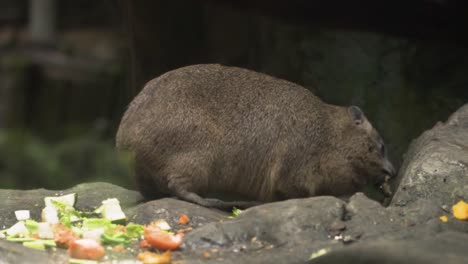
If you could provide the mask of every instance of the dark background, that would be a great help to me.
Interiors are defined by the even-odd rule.
[[[128,103],[147,81],[169,70],[195,63],[219,63],[254,69],[301,84],[330,103],[345,105],[355,104],[361,107],[386,140],[392,160],[399,165],[410,141],[468,101],[468,54],[467,41],[468,10],[466,1],[450,0],[365,1],[268,1],[256,0],[225,1],[177,0],[173,1],[127,0],[78,1],[64,0],[0,0],[0,188],[65,188],[81,182],[103,180],[131,188],[131,159],[114,151],[114,137],[119,121]]]

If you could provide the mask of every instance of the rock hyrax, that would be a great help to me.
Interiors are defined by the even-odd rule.
[[[380,184],[395,172],[387,157],[384,142],[359,108],[355,106],[343,107],[325,103],[306,89],[293,83],[249,70],[219,65],[194,65],[171,71],[149,82],[130,104],[120,124],[116,140],[117,148],[134,152],[136,163],[136,182],[143,195],[150,199],[174,195],[181,199],[208,207],[224,208],[234,206],[246,207],[259,202],[266,202],[284,199],[322,195],[350,195],[366,184]],[[208,193],[229,193],[244,197],[246,202],[228,202],[205,198]]]

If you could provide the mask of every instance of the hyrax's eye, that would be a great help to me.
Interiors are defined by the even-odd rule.
[[[382,144],[380,146],[380,153],[383,157],[384,156],[386,152],[385,146],[386,145]]]

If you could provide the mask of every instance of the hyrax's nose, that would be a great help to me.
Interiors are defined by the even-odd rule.
[[[383,167],[383,171],[388,177],[392,178],[397,175],[394,167],[391,162],[387,159],[386,158]]]

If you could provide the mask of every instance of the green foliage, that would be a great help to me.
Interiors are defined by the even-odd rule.
[[[118,153],[115,149],[112,140],[104,139],[94,133],[66,139],[59,142],[49,142],[23,131],[0,131],[0,188],[37,188],[60,189],[68,188],[76,184],[91,181],[106,181],[126,187],[132,187],[131,175],[132,160],[130,156],[124,153]]]

